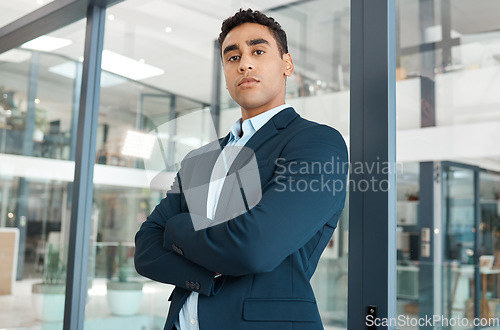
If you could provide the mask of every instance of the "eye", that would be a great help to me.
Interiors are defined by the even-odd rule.
[[[230,62],[238,60],[240,56],[239,55],[235,55],[228,58],[229,63]]]
[[[262,50],[256,50],[253,52],[257,55],[261,55],[264,54],[264,51]]]

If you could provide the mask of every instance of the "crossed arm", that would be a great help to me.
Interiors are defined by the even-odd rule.
[[[191,219],[202,216],[180,211],[180,187],[177,179],[167,197],[155,209],[136,236],[136,267],[141,274],[158,281],[182,286],[187,276],[198,276],[208,285],[216,272],[228,275],[237,276],[270,271],[279,265],[285,258],[299,249],[309,240],[326,224],[334,227],[344,206],[347,174],[347,151],[344,141],[338,132],[326,126],[316,126],[306,129],[289,141],[281,155],[282,162],[278,166],[272,179],[264,185],[260,202],[247,212],[228,221],[202,230],[195,231]],[[328,163],[334,162],[333,170],[327,171],[320,165]],[[182,256],[172,250],[172,246],[178,246],[183,252]],[[209,290],[201,293],[210,294],[213,286]],[[201,282],[203,287],[206,291],[208,287]]]
[[[153,280],[181,287],[185,287],[185,282],[187,281],[200,283],[199,293],[206,295],[214,294],[215,286],[214,278],[215,273],[185,258],[169,249],[163,248],[163,237],[165,229],[165,224],[167,220],[177,214],[181,214],[180,199],[181,197],[178,177],[176,176],[174,183],[164,199],[157,205],[152,213],[148,218],[141,226],[135,237],[136,248],[134,259],[135,266],[138,273]]]

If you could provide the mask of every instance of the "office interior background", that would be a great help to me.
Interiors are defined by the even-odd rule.
[[[95,144],[93,175],[89,180],[93,192],[87,241],[88,255],[84,322],[86,329],[162,329],[169,306],[168,297],[173,287],[140,277],[133,267],[134,233],[163,196],[170,185],[151,185],[150,178],[148,160],[159,155],[153,144],[163,141],[167,177],[173,177],[184,154],[214,138],[214,124],[219,137],[226,135],[232,123],[241,116],[238,108],[225,89],[215,41],[222,21],[241,7],[258,9],[275,18],[285,29],[296,72],[287,82],[287,100],[303,117],[336,127],[350,145],[351,2],[347,0],[290,1],[286,0],[219,1],[211,0],[123,0],[106,7],[101,76],[95,79],[100,92]],[[500,317],[500,19],[500,2],[493,0],[396,0],[395,5],[397,187],[397,217],[396,314],[412,317],[435,314],[450,317]],[[66,274],[71,242],[72,207],[74,203],[75,163],[83,151],[76,146],[81,100],[82,76],[87,21],[85,17],[0,53],[0,247],[0,329],[61,329],[63,324]],[[349,210],[347,206],[311,280],[325,329],[348,329],[348,277],[349,239],[363,240],[349,236]],[[4,30],[15,29],[27,16],[64,0],[0,1],[0,46]],[[123,291],[132,298],[121,298],[109,282],[133,283]],[[61,284],[47,295],[39,283]],[[52,19],[64,21],[64,13],[56,12]],[[126,300],[137,302],[136,306],[122,305]]]

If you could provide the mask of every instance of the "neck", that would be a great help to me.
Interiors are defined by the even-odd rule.
[[[246,109],[242,107],[241,108],[242,117],[242,121],[253,117],[272,109],[278,106],[285,104],[285,103],[284,99],[282,102],[278,102],[274,105],[271,106],[267,105],[255,108],[250,109]]]

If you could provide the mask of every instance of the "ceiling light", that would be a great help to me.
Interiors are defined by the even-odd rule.
[[[40,102],[40,101],[37,97],[34,101],[35,104],[39,104]]]
[[[165,32],[169,33],[172,32],[172,28],[170,27],[166,27],[165,30]]]
[[[43,51],[47,51],[48,52],[56,50],[72,44],[71,40],[53,37],[47,36],[42,36],[23,44],[21,47],[27,49]]]
[[[71,79],[75,79],[77,67],[75,61],[67,61],[60,64],[50,67],[49,67],[48,71],[65,77]],[[124,78],[111,73],[104,71],[101,74],[101,87],[106,88],[104,87],[109,87],[121,84],[128,81]],[[79,69],[81,70],[81,66]]]
[[[115,19],[115,16],[113,14],[109,14],[111,15],[108,15],[108,19],[111,21]]]
[[[134,59],[118,54],[108,50],[104,50],[102,56],[102,69],[106,70],[113,73],[135,80],[140,80],[160,75],[164,73],[164,70],[138,61]]]
[[[124,155],[132,156],[137,158],[150,159],[156,139],[156,136],[134,131],[128,131],[123,148],[122,147],[121,153]]]

